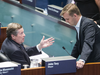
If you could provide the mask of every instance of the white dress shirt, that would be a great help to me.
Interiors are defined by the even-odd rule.
[[[37,44],[36,46],[37,50],[40,52],[42,52],[42,48],[40,51]]]
[[[76,29],[78,34],[78,38],[79,40],[79,36],[80,24],[82,17],[83,16],[81,16],[78,22],[75,26]],[[84,62],[84,63],[86,62],[82,59],[78,59]]]
[[[76,29],[78,34],[78,40],[79,38],[79,32],[80,26],[80,22],[82,18],[82,16],[81,16],[78,22],[75,26]]]

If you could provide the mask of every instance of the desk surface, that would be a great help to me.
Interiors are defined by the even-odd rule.
[[[72,73],[60,74],[54,74],[57,75],[100,75],[100,70],[99,72],[100,68],[100,62],[95,62],[97,63],[89,63],[85,64],[83,68],[81,69],[77,69],[76,73]],[[45,75],[45,67],[40,67],[36,68],[32,68],[26,69],[21,69],[21,75],[34,75],[32,74],[37,75]]]
[[[71,51],[75,43],[75,37],[76,33],[75,30],[72,29],[68,27],[67,27],[63,25],[68,25],[64,23],[63,23],[59,20],[47,15],[47,16],[38,12],[35,11],[34,8],[25,6],[25,5],[17,3],[15,3],[9,0],[3,0],[5,1],[0,0],[0,20],[2,24],[2,26],[6,27],[10,22],[15,22],[21,24],[23,27],[26,35],[24,44],[30,46],[34,46],[38,44],[42,38],[43,34],[45,37],[45,38],[54,37],[55,39],[55,43],[51,46],[47,48],[46,48],[42,50],[51,56],[63,56],[68,55],[62,48],[63,45],[69,52],[70,54],[71,52]]]

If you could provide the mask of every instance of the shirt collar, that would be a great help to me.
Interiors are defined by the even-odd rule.
[[[75,26],[75,28],[80,27],[80,23],[82,18],[82,16],[81,16],[78,22]]]
[[[18,46],[20,46],[24,44],[20,44],[11,39],[8,39],[14,43]]]

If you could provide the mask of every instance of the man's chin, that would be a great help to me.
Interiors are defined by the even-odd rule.
[[[23,40],[22,43],[24,42]]]

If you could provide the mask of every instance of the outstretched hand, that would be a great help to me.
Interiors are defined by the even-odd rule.
[[[39,50],[42,50],[40,49],[45,48],[52,45],[54,42],[54,38],[52,38],[52,37],[45,40],[44,41],[45,37],[44,35],[43,37],[38,45]]]

